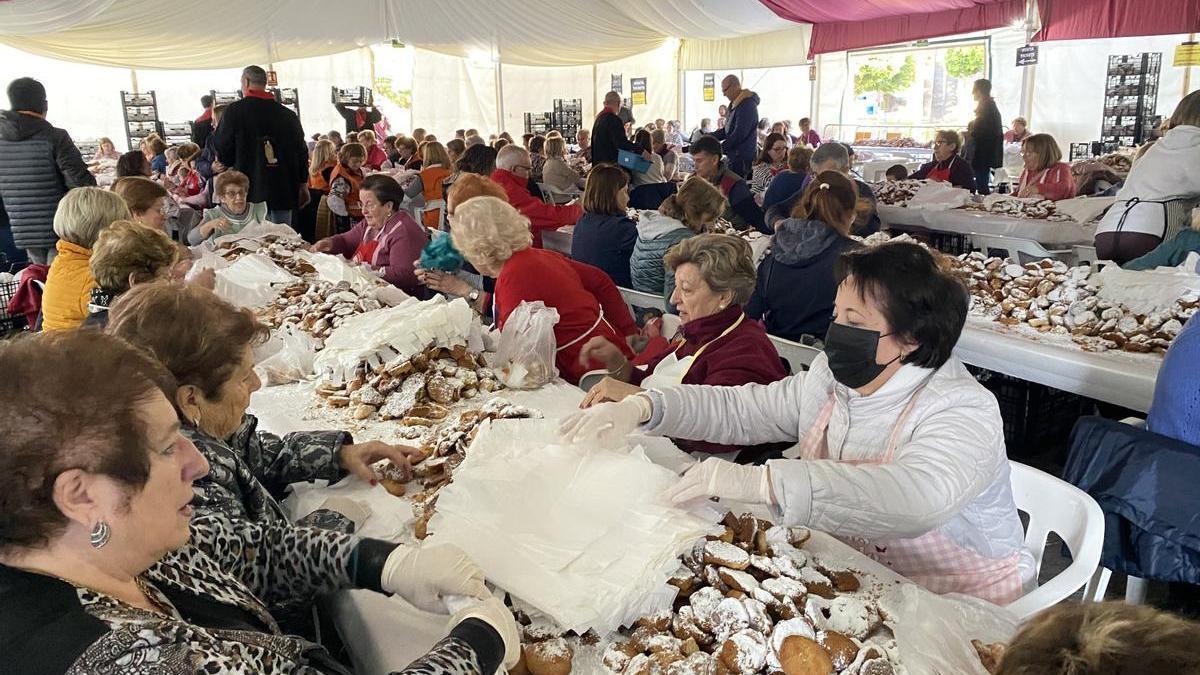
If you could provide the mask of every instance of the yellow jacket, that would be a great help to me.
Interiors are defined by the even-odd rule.
[[[49,268],[42,304],[43,330],[66,330],[78,328],[87,316],[91,290],[97,286],[89,267],[90,249],[60,239],[56,245],[58,253]]]

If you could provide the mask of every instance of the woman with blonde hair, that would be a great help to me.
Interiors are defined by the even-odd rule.
[[[100,137],[98,140],[97,151],[92,159],[93,161],[106,160],[118,160],[122,153],[116,150],[113,141],[107,137]]]
[[[356,141],[366,149],[367,155],[365,165],[371,169],[377,171],[381,169],[387,160],[387,154],[379,145],[374,131],[370,130],[366,130],[359,132],[356,136]]]
[[[1024,163],[1024,169],[1020,177],[1016,196],[1024,198],[1039,197],[1055,201],[1076,197],[1076,186],[1070,165],[1062,161],[1062,153],[1054,138],[1048,134],[1040,133],[1027,136],[1023,142],[1021,153]]]
[[[481,273],[496,278],[494,301],[496,325],[502,330],[509,316],[523,302],[541,301],[558,312],[559,320],[554,329],[557,346],[556,365],[563,378],[575,384],[586,371],[602,367],[599,362],[581,364],[580,355],[584,344],[598,335],[610,341],[628,358],[634,357],[627,340],[637,334],[637,327],[617,287],[603,271],[548,250],[533,248],[529,221],[505,200],[490,196],[479,196],[458,205],[450,219],[452,242],[465,258]]]
[[[443,205],[437,205],[445,200],[445,182],[455,170],[445,147],[435,140],[421,143],[421,168],[418,174],[404,186],[404,194],[410,199],[422,196],[426,207],[422,213],[422,222],[425,227],[438,230]]]
[[[544,146],[545,162],[542,169],[542,182],[554,191],[562,193],[569,193],[576,192],[585,187],[585,180],[565,162],[566,144],[561,136],[547,138]]]
[[[685,182],[676,194],[668,197],[657,211],[640,211],[637,227],[638,235],[630,260],[631,281],[634,289],[648,293],[661,294],[668,303],[674,293],[675,281],[673,272],[666,269],[663,262],[667,251],[682,240],[709,231],[727,207],[727,201],[718,188],[705,180],[692,178]]]
[[[1169,129],[1133,166],[1113,205],[1097,225],[1095,242],[1098,258],[1123,264],[1149,252],[1164,241],[1171,241],[1181,231],[1188,227],[1191,212],[1200,202],[1200,90],[1192,92],[1181,100],[1167,124]]]
[[[42,329],[47,330],[65,330],[78,328],[87,317],[91,293],[96,284],[89,267],[93,247],[100,232],[115,221],[131,219],[130,209],[119,195],[99,188],[81,187],[69,191],[58,204],[53,223],[55,233],[59,238],[56,246],[57,256],[50,265],[42,301]]]
[[[592,338],[583,348],[580,359],[602,361],[610,374],[591,389],[579,407],[586,408],[607,401],[618,401],[647,389],[689,384],[716,386],[739,386],[750,383],[767,384],[783,379],[787,374],[780,358],[761,323],[750,319],[743,309],[754,290],[756,276],[750,245],[739,237],[721,234],[701,234],[680,242],[668,251],[664,262],[678,281],[670,302],[679,308],[682,338],[665,351],[647,362],[645,369],[637,368],[610,342],[602,338]],[[710,453],[729,453],[742,449],[737,445],[680,442],[682,448]]]

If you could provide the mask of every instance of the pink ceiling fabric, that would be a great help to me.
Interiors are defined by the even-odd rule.
[[[904,15],[823,23],[817,22],[813,27],[809,53],[810,58],[817,54],[872,47],[909,41],[961,34],[1001,27],[1025,18],[1025,0],[987,0],[983,2],[971,2],[964,0],[931,0],[920,4],[926,9]],[[858,2],[843,1],[841,13],[846,14],[856,10],[876,12],[880,11],[881,0]],[[774,4],[808,5],[808,0],[761,0],[770,7]],[[947,4],[968,5],[962,8],[928,12],[929,7],[939,8]],[[887,9],[915,4],[904,0],[894,4],[886,3]],[[835,9],[826,9],[825,14],[836,13]]]
[[[1005,0],[844,0],[840,1],[822,0],[760,0],[763,4],[781,17],[793,21],[812,24],[865,21],[880,18],[932,13],[950,10],[972,9],[978,6],[999,3]]]
[[[1039,0],[1039,8],[1042,27],[1033,40],[1039,41],[1183,34],[1200,31],[1200,3],[1195,0],[1139,0],[1135,2],[1128,0]]]

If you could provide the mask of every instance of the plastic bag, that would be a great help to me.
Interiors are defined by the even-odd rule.
[[[263,306],[274,300],[280,294],[280,288],[299,280],[266,257],[259,254],[251,254],[242,257],[227,267],[217,271],[214,291],[218,297],[236,306],[254,308]]]
[[[559,320],[558,312],[540,301],[530,302],[522,301],[508,317],[502,329],[498,347],[498,355],[501,380],[505,386],[514,389],[537,389],[559,376],[555,365],[557,344],[553,329]]]
[[[273,347],[272,343],[278,342],[277,348],[257,364],[265,373],[267,386],[273,386],[306,380],[313,372],[314,362],[318,348],[318,341],[303,331],[288,326],[281,330],[274,331],[271,339],[265,347]]]

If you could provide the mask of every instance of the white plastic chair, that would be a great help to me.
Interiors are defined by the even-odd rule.
[[[1024,619],[1069,597],[1081,588],[1085,588],[1084,599],[1089,602],[1093,597],[1091,580],[1100,560],[1104,531],[1104,515],[1096,501],[1080,489],[1060,479],[1026,465],[1010,461],[1011,483],[1017,509],[1029,515],[1024,545],[1034,558],[1036,573],[1040,573],[1044,552],[1050,531],[1058,534],[1071,552],[1072,562],[1067,568],[1045,583],[1006,607],[1020,618]]]
[[[1008,258],[1020,264],[1033,260],[1048,258],[1057,258],[1069,263],[1074,252],[1069,249],[1047,249],[1038,242],[1028,239],[998,235],[981,234],[973,232],[969,234],[972,246],[980,250],[986,255],[992,255],[992,251],[1000,251],[1004,257]]]
[[[435,211],[439,214],[438,219],[438,229],[445,229],[442,227],[445,222],[446,201],[443,199],[429,201],[417,209],[415,220],[424,227],[424,214]]]
[[[618,287],[621,294],[625,301],[632,308],[655,309],[665,312],[668,311],[667,305],[661,295],[642,292],[622,287]]]
[[[807,369],[815,359],[823,350],[774,336],[768,336],[781,357],[787,361],[792,370],[793,374]]]

